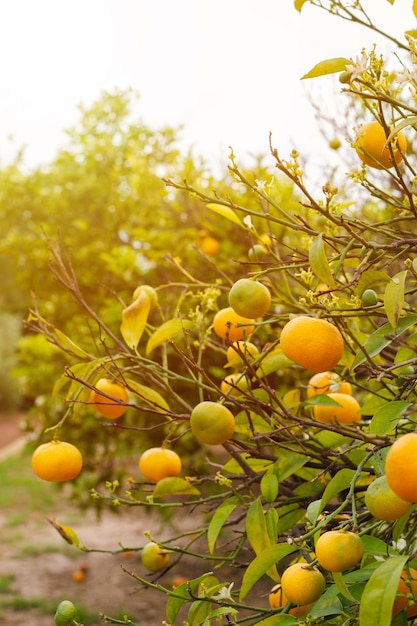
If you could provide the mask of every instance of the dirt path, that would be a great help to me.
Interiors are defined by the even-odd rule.
[[[165,619],[165,599],[160,593],[141,589],[140,584],[124,570],[143,577],[150,577],[141,564],[139,555],[133,552],[118,555],[80,552],[66,543],[45,517],[57,519],[59,523],[73,527],[82,543],[88,547],[115,551],[123,547],[142,546],[147,540],[143,533],[150,530],[154,538],[162,540],[181,533],[195,524],[195,517],[184,515],[171,525],[143,509],[123,510],[117,514],[109,510],[104,510],[99,520],[94,510],[81,512],[63,496],[52,508],[31,506],[29,519],[17,520],[9,512],[0,512],[0,625],[5,626],[19,626],[23,623],[33,626],[53,626],[55,608],[61,600],[68,599],[83,607],[90,617],[80,616],[90,626],[103,625],[98,610],[118,620],[125,614],[142,626],[157,626]],[[25,442],[19,426],[21,415],[0,418],[0,459],[10,455],[18,455]],[[195,563],[190,564],[183,560],[180,572],[177,565],[161,579],[162,584],[170,585],[175,574],[193,578],[201,572],[195,572]],[[74,580],[75,572],[82,572],[83,580]]]

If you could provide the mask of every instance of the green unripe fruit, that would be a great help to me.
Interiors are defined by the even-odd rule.
[[[58,605],[54,618],[56,626],[70,626],[76,618],[76,610],[74,605],[71,601],[65,600]]]
[[[361,300],[364,307],[370,307],[374,306],[378,304],[378,295],[375,291],[371,289],[366,289],[363,293],[361,297]]]
[[[341,142],[338,138],[334,138],[329,141],[329,147],[334,150],[338,150],[341,146]]]
[[[250,248],[248,252],[248,257],[250,261],[260,261],[266,256],[267,252],[266,248],[262,245],[260,244],[256,244]]]
[[[339,82],[343,84],[346,84],[350,82],[351,76],[350,72],[346,71],[341,72],[339,76]]]

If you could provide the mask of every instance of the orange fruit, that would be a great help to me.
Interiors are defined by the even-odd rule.
[[[388,136],[383,127],[378,121],[374,121],[362,126],[359,130],[355,141],[354,146],[359,157],[364,163],[371,167],[379,169],[389,168],[393,167],[395,161],[398,165],[403,159],[403,155],[407,148],[407,142],[405,137],[401,131],[397,133],[390,143],[392,151],[386,143]]]
[[[80,570],[77,570],[72,573],[72,578],[74,581],[75,582],[82,582],[85,578],[85,574],[84,572]]]
[[[392,521],[400,518],[410,509],[411,503],[399,497],[393,492],[388,483],[385,475],[381,475],[369,484],[365,493],[365,504],[370,513],[377,519],[387,521]]]
[[[236,341],[243,340],[251,334],[255,328],[254,324],[255,320],[253,319],[249,319],[236,313],[232,307],[227,307],[218,311],[215,315],[213,321],[213,330],[220,338],[229,340],[230,341]]]
[[[286,606],[288,602],[287,598],[283,595],[281,584],[276,584],[271,590],[268,597],[270,608],[275,609],[280,608]],[[306,615],[309,611],[311,607],[311,603],[306,605],[293,607],[287,613],[296,617],[302,617]]]
[[[228,348],[226,354],[226,358],[229,366],[235,369],[239,369],[245,366],[246,362],[250,362],[254,360],[258,355],[259,351],[256,345],[248,341],[238,341],[231,344]]]
[[[323,593],[325,589],[325,579],[322,573],[316,568],[304,563],[294,563],[285,569],[282,575],[281,580],[282,592],[288,601],[301,606],[315,602]]]
[[[178,575],[172,579],[171,584],[172,588],[174,589],[179,586],[187,582],[188,582],[189,579],[185,577]]]
[[[141,554],[141,560],[143,565],[148,571],[152,572],[156,572],[168,565],[170,558],[169,552],[160,547],[157,543],[151,541],[146,544],[143,548]]]
[[[360,412],[360,405],[354,397],[346,393],[328,393],[327,396],[337,402],[340,406],[315,405],[313,408],[313,416],[317,421],[328,424],[351,424],[360,421],[361,417]]]
[[[413,432],[401,436],[392,444],[386,457],[385,466],[385,473],[388,484],[394,493],[399,497],[409,502],[413,503],[417,503],[417,432]]]
[[[203,401],[194,407],[191,414],[190,421],[191,430],[197,440],[204,444],[213,445],[221,445],[231,438],[234,432],[235,424],[235,418],[229,409],[222,404],[210,401]]]
[[[243,278],[236,281],[232,286],[229,292],[229,303],[236,313],[248,318],[256,318],[261,317],[267,313],[271,305],[271,295],[269,289],[259,281]]]
[[[346,381],[341,380],[337,373],[328,371],[315,374],[310,378],[307,388],[307,397],[309,398],[317,394],[326,394],[334,392],[344,393],[350,395],[352,394],[352,386]]]
[[[417,616],[417,569],[409,568],[402,571],[397,591],[397,595],[394,601],[392,612],[393,617],[402,610],[407,609],[407,617],[409,618]]]
[[[333,369],[342,358],[344,346],[343,337],[337,328],[332,324],[322,319],[305,316],[298,316],[289,321],[281,331],[280,342],[283,353],[289,359],[308,370],[318,373]]]
[[[233,396],[238,396],[245,392],[247,392],[249,387],[248,379],[242,373],[237,372],[230,374],[223,379],[220,386],[222,393]]]
[[[203,253],[209,256],[213,256],[218,253],[220,249],[220,245],[219,241],[210,235],[206,235],[201,239],[200,243],[200,247]]]
[[[139,460],[139,469],[145,478],[153,482],[157,482],[165,477],[176,476],[180,473],[182,465],[181,460],[177,453],[175,451],[162,447],[152,447],[154,448],[147,449],[141,456]]]
[[[89,401],[95,409],[104,417],[110,419],[116,419],[122,416],[126,411],[128,407],[124,403],[128,403],[129,397],[127,391],[124,387],[117,383],[113,382],[109,379],[105,378],[100,378],[95,384],[96,390],[91,390]]]
[[[55,440],[39,445],[33,453],[31,462],[34,473],[41,479],[52,482],[62,482],[74,479],[81,471],[83,463],[82,456],[78,448],[71,443]]]
[[[353,532],[338,530],[332,530],[322,534],[317,541],[315,549],[317,560],[321,567],[331,572],[341,572],[349,569],[358,564],[362,557],[364,552],[364,546],[360,536]]]

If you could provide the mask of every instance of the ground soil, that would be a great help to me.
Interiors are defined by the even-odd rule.
[[[53,626],[54,622],[52,608],[64,599],[69,599],[87,610],[90,615],[96,613],[97,617],[90,626],[103,624],[99,611],[111,617],[121,619],[125,613],[135,622],[143,626],[162,624],[165,617],[164,598],[160,593],[145,590],[128,572],[149,578],[140,561],[139,555],[130,551],[120,554],[81,552],[68,545],[43,515],[34,510],[30,518],[18,523],[13,523],[0,510],[0,600],[3,607],[8,601],[20,606],[0,608],[0,623],[4,626],[27,624],[31,626]],[[116,513],[105,509],[98,518],[95,511],[76,512],[74,505],[69,505],[63,496],[57,510],[48,512],[51,519],[57,519],[59,523],[68,525],[68,516],[81,542],[89,548],[117,551],[124,547],[138,546],[145,544],[144,532],[149,530],[155,538],[162,538],[168,531],[170,536],[181,533],[196,522],[190,516],[182,515],[178,523],[169,522],[169,527],[158,517],[137,509]],[[24,443],[19,425],[19,417],[0,420],[0,459],[11,454],[17,454]],[[192,577],[199,574],[182,565],[180,571],[174,567],[160,582],[170,584],[172,578],[177,575]],[[73,580],[74,572],[83,571],[84,578],[80,581]],[[30,603],[43,605],[29,609]]]
[[[160,626],[165,618],[165,597],[160,592],[142,588],[133,575],[150,578],[141,564],[138,553],[128,552],[124,554],[88,553],[81,552],[66,544],[44,515],[34,510],[28,519],[14,523],[0,511],[0,622],[2,626],[15,626],[25,624],[32,626],[54,626],[54,608],[64,598],[82,606],[90,615],[97,615],[87,624],[94,626],[104,624],[99,612],[122,621],[126,613],[132,621],[142,626]],[[185,507],[178,509],[173,522],[166,522],[142,509],[132,509],[116,514],[106,509],[98,520],[95,510],[80,512],[63,496],[47,516],[75,529],[81,542],[88,547],[112,551],[145,544],[144,532],[150,530],[154,538],[172,537],[194,527],[197,519]],[[18,454],[22,443],[19,419],[0,419],[0,458],[10,454]],[[201,561],[185,561],[162,576],[161,582],[168,587],[175,576],[194,578],[206,570],[195,571]],[[72,576],[78,571],[84,571],[84,579],[76,582]],[[4,606],[15,601],[16,607]]]

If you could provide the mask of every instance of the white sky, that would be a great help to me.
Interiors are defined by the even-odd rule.
[[[313,111],[307,97],[309,90],[330,102],[340,98],[340,86],[333,77],[300,82],[299,77],[321,60],[335,56],[356,57],[364,45],[368,48],[379,40],[369,32],[325,15],[321,10],[305,5],[301,15],[295,11],[291,0],[0,0],[0,56],[2,60],[0,79],[0,165],[7,163],[19,147],[26,145],[25,162],[30,166],[51,160],[66,140],[63,131],[78,120],[77,104],[87,105],[99,97],[101,90],[131,87],[140,92],[139,115],[151,127],[184,125],[183,147],[194,146],[194,151],[213,165],[226,162],[230,144],[238,157],[267,152],[269,130],[273,133],[274,144],[289,150],[294,146],[301,151],[312,145],[316,133]],[[397,0],[393,6],[386,0],[363,0],[374,20],[399,37],[407,29],[416,27],[410,0]],[[388,45],[381,40],[380,50],[385,51]]]

